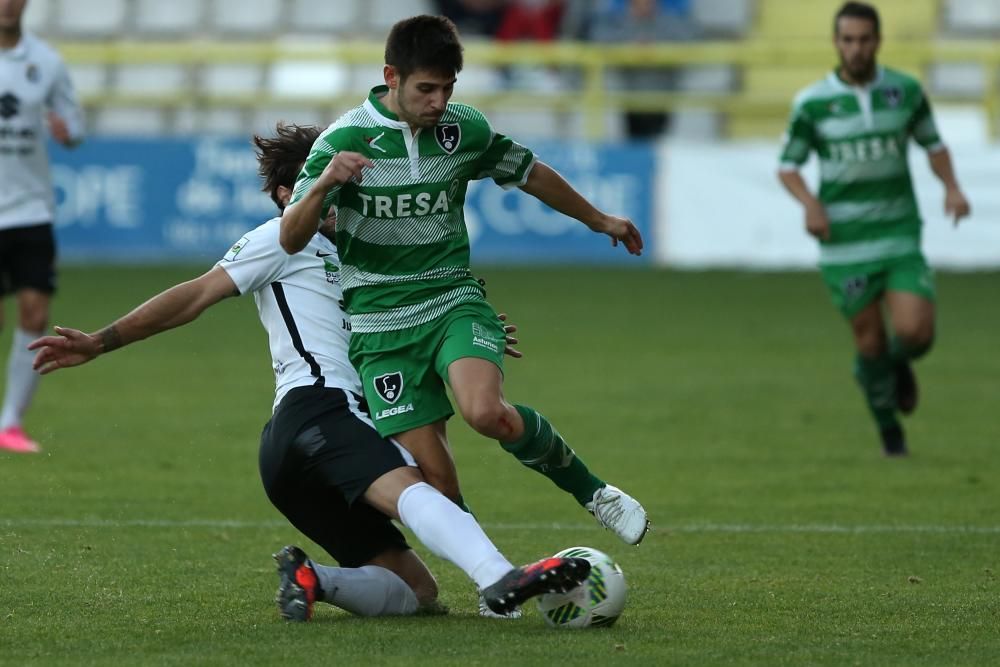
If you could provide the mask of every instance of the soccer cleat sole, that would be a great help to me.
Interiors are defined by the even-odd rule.
[[[295,547],[285,547],[273,556],[276,563],[279,576],[279,585],[275,598],[280,616],[286,620],[296,622],[310,621],[313,613],[313,605],[317,596],[317,585],[314,572],[305,565],[306,559],[305,554]],[[306,578],[305,582],[299,583],[299,574]]]
[[[484,590],[484,598],[488,607],[495,613],[504,615],[521,606],[530,598],[547,593],[564,593],[581,584],[589,575],[592,566],[587,560],[580,558],[550,558],[525,567],[518,568],[504,576],[500,581]]]

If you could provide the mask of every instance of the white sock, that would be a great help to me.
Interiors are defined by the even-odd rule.
[[[41,376],[32,367],[35,353],[27,349],[27,345],[42,334],[23,331],[19,327],[14,330],[12,347],[7,366],[7,376],[3,407],[0,413],[0,430],[20,425],[22,416],[30,404]]]
[[[371,565],[355,568],[344,568],[325,566],[312,562],[315,571],[324,594],[324,601],[352,613],[362,616],[410,615],[416,612],[419,604],[415,594],[409,586],[395,573],[383,567]]]
[[[417,538],[436,555],[453,563],[465,572],[482,589],[494,583],[513,568],[512,564],[499,552],[472,515],[464,511],[427,483],[421,482],[404,489],[398,501],[398,510],[403,524],[413,531]]]

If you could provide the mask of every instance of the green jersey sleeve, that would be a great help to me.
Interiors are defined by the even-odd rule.
[[[787,130],[784,137],[780,160],[781,166],[789,168],[797,168],[806,162],[815,144],[815,128],[812,120],[807,113],[805,106],[800,100],[796,100],[792,110]]]
[[[487,147],[478,160],[476,179],[491,178],[503,188],[508,189],[524,185],[536,159],[532,151],[507,136],[493,131],[485,117],[483,119],[491,135]]]
[[[329,131],[323,133],[312,146],[308,157],[297,178],[289,205],[295,204],[307,194],[327,166],[339,151],[336,147]],[[332,188],[324,199],[320,218],[325,218],[329,211],[330,207],[337,204],[339,193],[341,186],[337,185]]]
[[[943,145],[941,138],[938,132],[929,101],[923,89],[919,90],[920,100],[914,112],[911,123],[911,133],[915,141],[926,150],[931,151],[940,149]]]

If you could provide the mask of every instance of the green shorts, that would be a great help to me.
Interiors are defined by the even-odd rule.
[[[358,369],[373,422],[380,435],[385,437],[449,418],[454,412],[446,391],[449,365],[456,360],[467,357],[477,357],[493,362],[502,370],[506,337],[502,323],[489,303],[482,301],[461,304],[443,315],[425,324],[400,330],[377,333],[351,334],[349,353],[352,364]]]
[[[934,274],[921,253],[902,257],[858,264],[821,266],[820,270],[834,304],[847,319],[852,318],[887,291],[899,291],[917,294],[931,301],[935,299]]]

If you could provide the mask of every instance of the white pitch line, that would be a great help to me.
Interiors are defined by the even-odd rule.
[[[659,533],[788,533],[811,534],[889,534],[912,533],[939,534],[1000,534],[1000,526],[895,524],[852,525],[848,524],[716,524],[658,525],[654,523],[652,529]],[[133,527],[179,529],[183,528],[236,529],[273,529],[291,527],[287,522],[280,520],[251,521],[228,519],[195,519],[175,520],[165,519],[37,518],[0,518],[0,527],[128,528]],[[576,531],[599,530],[599,526],[593,523],[536,523],[484,523],[484,528],[489,531]]]

